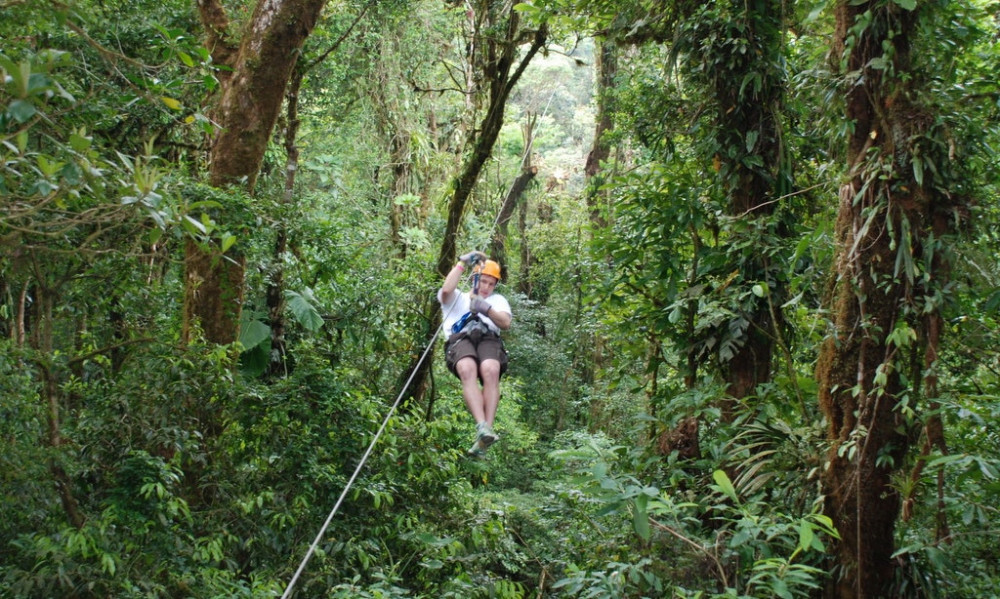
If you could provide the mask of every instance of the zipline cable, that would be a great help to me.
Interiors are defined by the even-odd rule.
[[[458,304],[457,300],[453,301],[451,307],[436,330],[393,404],[347,483],[334,506],[319,531],[282,595],[282,599],[288,599],[291,595],[295,585],[318,546],[322,538],[371,453],[413,380],[430,351],[443,328],[444,322]],[[475,276],[478,286],[478,269],[475,269],[475,273],[469,276]]]
[[[458,302],[454,300],[448,312],[442,319],[442,324],[438,327],[387,414],[381,425],[359,462],[344,488],[337,501],[320,529],[281,597],[281,599],[289,599],[297,581],[305,569],[346,496],[388,424],[388,423],[434,344],[452,310],[457,306]],[[487,237],[491,239],[499,223],[500,213],[497,213]],[[478,269],[474,269],[470,277],[474,276],[478,289]],[[526,152],[531,150],[527,147]]]
[[[358,464],[323,525],[313,541],[300,565],[294,574],[281,598],[286,599],[290,597],[295,584],[312,556],[350,489],[368,458],[413,379],[444,326],[439,326],[431,339],[406,383],[387,414],[381,425]]]

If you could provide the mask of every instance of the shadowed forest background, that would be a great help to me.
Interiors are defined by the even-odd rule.
[[[746,1],[538,0],[524,3],[482,0],[0,0],[0,598],[274,597],[401,598],[991,597],[1000,589],[1000,315],[1000,3],[995,0]],[[436,290],[460,254],[475,248],[500,261],[515,323],[504,339],[511,356],[496,423],[501,440],[483,461],[464,456],[474,430],[457,381],[444,368]],[[345,487],[345,500],[293,585],[293,576]],[[385,430],[351,486],[347,483],[383,422]]]

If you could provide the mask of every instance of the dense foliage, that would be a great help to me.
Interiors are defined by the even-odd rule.
[[[853,123],[846,120],[844,87],[855,81],[828,44],[837,26],[827,3],[554,0],[523,3],[331,1],[300,52],[296,109],[279,118],[254,186],[212,186],[208,177],[214,103],[228,71],[214,62],[194,3],[171,0],[0,1],[0,597],[257,597],[430,598],[807,597],[829,595],[840,574],[832,548],[841,536],[824,507],[823,477],[833,457],[851,461],[866,436],[833,447],[818,400],[816,361],[833,330],[837,205]],[[919,247],[895,246],[899,277],[910,279],[909,314],[885,335],[901,357],[900,430],[910,449],[877,448],[903,506],[895,514],[892,597],[984,597],[999,588],[1000,419],[1000,228],[1000,90],[996,81],[1000,4],[989,0],[954,2],[884,0],[843,31],[849,47],[864,38],[879,10],[913,16],[913,69],[904,78],[924,125],[905,173],[964,207],[945,237]],[[397,407],[412,366],[424,353],[450,199],[485,122],[494,46],[515,30],[521,44],[543,29],[549,35],[506,101],[504,123],[461,218],[458,249],[489,248],[504,230],[507,278],[499,288],[512,302],[516,324],[505,338],[511,361],[497,420],[501,441],[482,462],[465,457],[473,427],[435,339],[427,388]],[[183,315],[186,295],[213,292],[189,281],[185,258],[191,248],[246,266],[237,343],[209,344]],[[931,365],[914,322],[940,313],[942,342]],[[507,222],[496,221],[513,182],[526,169],[534,179]],[[744,392],[733,391],[749,349],[770,352],[753,370],[763,377]],[[613,149],[596,179],[583,173],[589,147],[602,139]],[[616,51],[616,78],[607,88],[593,69],[604,51]],[[289,584],[334,505],[340,505],[293,589]],[[252,18],[253,1],[222,2],[235,25]],[[595,122],[606,108],[615,127],[595,141]],[[929,267],[939,254],[948,256],[948,277]],[[870,154],[889,181],[896,166]],[[382,424],[385,430],[347,488]]]

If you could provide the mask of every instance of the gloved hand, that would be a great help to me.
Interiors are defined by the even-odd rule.
[[[483,252],[479,251],[474,251],[461,255],[459,258],[459,260],[466,264],[471,265],[476,262],[484,261],[487,257]]]
[[[487,315],[491,307],[491,306],[485,299],[478,297],[473,297],[470,303],[470,312],[476,314],[480,314]]]

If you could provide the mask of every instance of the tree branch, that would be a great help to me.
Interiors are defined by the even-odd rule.
[[[198,11],[203,25],[206,31],[206,46],[209,50],[215,63],[227,66],[232,66],[232,62],[238,51],[238,45],[234,43],[229,34],[230,23],[225,9],[220,0],[197,0]]]

